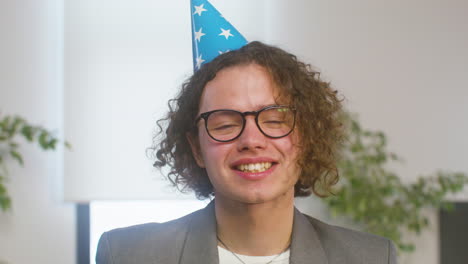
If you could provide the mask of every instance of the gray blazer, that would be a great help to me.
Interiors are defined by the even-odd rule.
[[[155,264],[219,264],[216,233],[216,224],[214,210],[214,203],[212,202],[205,208],[178,219],[165,223],[151,223],[118,229],[104,233],[100,239],[96,259],[96,264],[144,264],[148,263]],[[339,227],[329,225],[301,213],[295,208],[292,238],[290,250],[290,264],[364,264],[397,264],[395,249],[393,245],[388,239]]]

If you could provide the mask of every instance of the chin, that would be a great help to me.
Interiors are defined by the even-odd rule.
[[[244,193],[238,196],[238,201],[248,204],[257,204],[288,200],[294,200],[294,190],[290,191],[291,190],[283,190],[285,191],[276,192],[254,191],[250,193]]]

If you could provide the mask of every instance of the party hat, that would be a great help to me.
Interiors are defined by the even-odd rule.
[[[202,64],[209,62],[219,55],[225,52],[237,49],[247,44],[247,40],[240,34],[238,30],[234,28],[208,0],[191,0],[192,32],[192,39],[193,59],[194,71],[198,70]]]

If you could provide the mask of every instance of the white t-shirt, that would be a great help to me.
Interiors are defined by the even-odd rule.
[[[277,255],[269,256],[248,256],[244,255],[236,254],[245,264],[265,264],[275,258],[270,264],[289,264],[290,251],[288,247],[288,249],[282,253],[278,257]],[[235,257],[233,253],[219,246],[218,247],[219,263],[222,264],[243,264],[239,259]]]

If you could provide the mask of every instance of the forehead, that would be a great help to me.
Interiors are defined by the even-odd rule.
[[[215,78],[206,84],[200,102],[199,113],[220,109],[232,109],[242,111],[249,111],[256,110],[268,105],[276,104],[279,90],[277,86],[266,69],[256,64],[248,64],[229,67],[222,70],[217,73]]]

